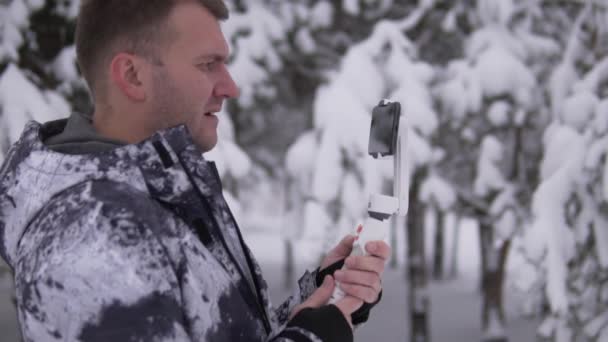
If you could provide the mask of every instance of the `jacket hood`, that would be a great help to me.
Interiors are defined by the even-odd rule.
[[[86,181],[106,179],[128,184],[139,191],[149,193],[148,183],[153,181],[158,183],[162,179],[166,184],[154,184],[155,189],[165,188],[168,194],[179,192],[187,180],[163,177],[158,179],[145,180],[140,169],[141,164],[148,164],[147,169],[154,169],[155,165],[170,162],[177,159],[174,150],[179,149],[195,149],[194,153],[203,161],[202,152],[196,148],[186,128],[182,125],[162,131],[137,144],[126,145],[102,152],[76,155],[56,152],[48,148],[43,141],[49,137],[57,135],[65,129],[67,119],[49,122],[43,125],[33,121],[27,124],[21,137],[10,149],[0,171],[0,256],[14,269],[20,255],[24,255],[22,250],[19,254],[20,241],[29,224],[46,204],[55,196],[65,190]],[[161,154],[159,150],[159,146],[163,149]]]

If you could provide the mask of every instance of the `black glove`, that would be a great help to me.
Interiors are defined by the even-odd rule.
[[[376,302],[370,303],[364,302],[361,307],[351,314],[352,324],[357,325],[365,322],[368,320],[371,309],[378,303],[379,303],[382,297],[382,291],[381,291]],[[316,281],[317,288],[321,285],[325,276],[330,275],[333,277],[334,272],[338,270],[343,268],[345,258],[330,265],[322,270],[317,270]]]

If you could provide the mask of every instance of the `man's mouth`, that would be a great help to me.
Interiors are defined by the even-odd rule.
[[[213,108],[213,109],[209,111],[204,114],[206,116],[216,116],[217,114],[221,109],[222,108]]]

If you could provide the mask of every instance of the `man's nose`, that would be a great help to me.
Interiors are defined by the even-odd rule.
[[[220,79],[215,88],[215,96],[225,98],[235,98],[239,96],[239,89],[229,72],[225,65],[224,68],[221,79]]]

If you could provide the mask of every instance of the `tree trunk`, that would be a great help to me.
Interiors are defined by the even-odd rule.
[[[283,237],[285,249],[284,280],[284,289],[291,289],[295,282],[295,269],[294,244],[297,234],[292,230],[294,225],[287,225],[286,223],[285,227],[289,227],[283,233]],[[285,218],[287,213],[294,213],[293,220],[299,224],[302,224],[304,216],[302,212],[305,203],[302,198],[298,197],[295,181],[290,176],[286,175],[284,182],[285,186],[284,207],[283,215]]]
[[[397,232],[399,221],[397,216],[393,216],[390,229],[390,235],[391,257],[389,267],[392,269],[397,269],[398,265],[398,259],[397,255],[398,251],[398,236]]]
[[[484,236],[482,240],[484,245],[482,257],[484,266],[482,276],[482,294],[483,292],[482,323],[482,342],[507,342],[508,340],[505,331],[505,321],[503,301],[503,290],[505,266],[510,244],[509,240],[503,242],[496,246],[493,237],[493,228],[487,221],[480,223],[480,231],[484,232]]]
[[[284,277],[284,289],[291,289],[295,281],[294,276],[295,272],[294,267],[295,269],[295,264],[293,248],[293,243],[291,238],[288,237],[284,239],[285,245],[285,254]]]
[[[433,276],[435,280],[440,280],[444,278],[444,258],[445,254],[444,249],[444,237],[445,227],[446,213],[437,208],[434,210],[436,218],[435,222],[436,228],[435,233],[434,252]]]
[[[452,244],[451,254],[450,278],[456,278],[458,275],[458,250],[460,234],[460,222],[461,218],[457,213],[454,218],[454,230]]]
[[[409,211],[407,217],[407,228],[408,236],[407,240],[408,248],[409,309],[410,309],[410,342],[430,342],[430,337],[429,322],[430,322],[428,286],[427,274],[425,264],[425,252],[424,217],[425,209],[423,203],[418,200],[420,186],[427,173],[426,167],[415,171],[412,180],[409,195]]]

